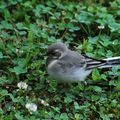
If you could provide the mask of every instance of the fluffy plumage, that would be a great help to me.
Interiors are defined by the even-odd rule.
[[[51,45],[48,49],[47,54],[48,52],[47,65],[47,70],[50,76],[57,80],[59,81],[57,82],[73,82],[84,81],[87,76],[91,73],[92,69],[97,68],[102,68],[111,67],[116,65],[120,65],[120,57],[107,59],[99,60],[85,56],[81,55],[76,52],[72,51],[69,49],[68,49],[66,45],[60,42],[59,42]]]

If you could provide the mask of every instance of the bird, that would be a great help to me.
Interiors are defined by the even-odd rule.
[[[86,77],[91,73],[94,68],[106,68],[114,66],[116,66],[120,65],[120,56],[118,57],[107,58],[105,59],[100,60],[86,56],[87,55],[78,54],[80,53],[71,50],[62,42],[57,42],[50,45],[47,50],[47,54],[46,65],[48,74],[54,79],[58,81],[57,82],[71,83],[71,82],[73,83],[81,81],[85,81]]]

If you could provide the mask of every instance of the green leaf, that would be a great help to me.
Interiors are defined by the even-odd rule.
[[[89,42],[92,44],[97,44],[97,43],[99,39],[99,37],[97,36],[95,37],[88,37]]]
[[[13,68],[9,68],[9,71],[16,73],[16,75],[23,74],[21,73],[26,73],[27,72],[27,68],[23,68],[22,66],[16,66]]]
[[[11,24],[8,22],[3,20],[1,23],[2,25],[3,30],[4,29],[8,29],[13,30],[13,28],[12,24]]]
[[[97,86],[94,86],[93,89],[97,92],[102,92],[102,88]]]
[[[8,91],[6,90],[0,90],[0,95],[3,96],[8,95]]]
[[[118,104],[117,100],[115,99],[111,101],[111,105],[112,107],[116,107]]]
[[[68,95],[64,98],[64,102],[68,104],[74,100],[72,98],[74,97],[70,94],[66,94]]]
[[[0,108],[0,115],[5,113],[4,112],[2,109],[2,108]]]
[[[15,118],[16,116],[17,120],[25,120],[21,114],[19,113],[21,112],[17,112],[16,114],[15,112]]]
[[[3,85],[7,83],[11,82],[10,77],[8,80],[7,77],[3,76],[1,77],[0,78],[0,85]]]
[[[91,24],[94,19],[93,14],[85,11],[81,11],[80,13],[75,15],[75,16],[78,21],[78,22],[87,24],[87,25]]]
[[[116,89],[119,90],[120,90],[120,77],[119,77],[117,82],[116,83]]]
[[[62,113],[60,116],[60,120],[68,120],[68,116],[67,113]]]
[[[78,103],[76,102],[74,102],[74,105],[75,109],[80,109],[80,107]]]
[[[4,9],[4,14],[5,20],[8,20],[10,17],[10,13],[8,9]]]
[[[29,28],[25,27],[25,25],[24,24],[19,22],[19,23],[16,24],[17,29],[20,30],[27,30]]]
[[[14,97],[10,92],[9,94],[6,95],[9,95],[13,102],[18,102],[18,99]]]
[[[92,79],[95,81],[100,81],[101,79],[101,77],[99,71],[96,69],[95,68],[92,72]]]
[[[91,95],[91,99],[94,101],[98,101],[100,97],[96,95]]]
[[[3,58],[3,54],[4,53],[0,52],[0,59]]]

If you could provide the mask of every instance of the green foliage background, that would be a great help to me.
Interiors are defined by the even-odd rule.
[[[92,73],[87,80],[89,85],[85,86],[81,83],[77,84],[63,85],[65,84],[58,85],[55,80],[50,79],[46,73],[45,62],[46,57],[43,56],[47,49],[48,45],[49,45],[57,41],[64,41],[70,48],[79,52],[80,53],[86,53],[88,56],[96,58],[103,58],[115,56],[120,56],[120,0],[64,0],[66,1],[58,0],[33,0],[29,1],[25,0],[6,0],[8,1],[1,0],[0,3],[0,119],[3,120],[112,120],[119,120],[120,118],[120,67],[116,67],[109,69],[99,70],[95,69]],[[33,102],[38,106],[38,110],[32,114],[25,108],[25,104],[29,102]],[[25,81],[28,85],[28,90],[18,90],[17,84],[21,81]],[[42,104],[40,100],[45,100],[49,105]],[[104,29],[100,29],[97,27],[101,25],[104,26]]]

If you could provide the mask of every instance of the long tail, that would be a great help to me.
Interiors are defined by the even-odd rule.
[[[101,60],[97,60],[89,57],[88,56],[86,62],[87,64],[86,69],[90,70],[88,69],[99,68],[106,68],[115,66],[119,66],[120,64],[120,57],[114,57]]]
[[[120,57],[111,57],[113,58],[102,59],[106,61],[107,62],[103,65],[102,65],[99,67],[97,68],[105,68],[109,67],[118,66],[120,65]]]

